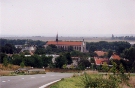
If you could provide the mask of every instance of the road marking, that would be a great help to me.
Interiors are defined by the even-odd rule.
[[[25,78],[20,78],[23,79]]]
[[[61,80],[61,79],[57,80],[56,80],[52,82],[46,84],[38,88],[44,88],[52,84]]]
[[[1,82],[5,82],[7,81],[3,81]]]
[[[9,79],[8,81],[10,81]]]
[[[53,76],[55,75],[50,75]]]
[[[40,77],[44,77],[46,76],[42,76]]]
[[[36,77],[32,77],[30,78],[34,78]]]

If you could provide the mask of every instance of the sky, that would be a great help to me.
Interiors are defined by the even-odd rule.
[[[135,0],[0,0],[0,34],[3,36],[50,36],[54,36],[58,33],[59,36],[87,36],[98,35],[102,35],[104,36],[109,34],[111,37],[111,34],[117,35],[118,34],[135,34]]]

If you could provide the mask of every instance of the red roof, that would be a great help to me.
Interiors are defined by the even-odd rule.
[[[102,65],[104,61],[105,62],[108,62],[108,59],[104,58],[100,58],[94,57],[95,61],[95,64],[98,65]]]
[[[82,45],[83,42],[71,41],[57,41],[59,42],[53,41],[49,41],[48,40],[47,45],[52,45],[50,44],[57,45],[70,45],[68,46],[72,45],[71,46],[75,45],[76,46],[77,45],[78,46]]]
[[[120,56],[119,55],[113,54],[111,57],[111,59],[118,60],[120,60]]]
[[[103,55],[107,53],[103,51],[95,51],[95,53],[99,56],[105,56]]]

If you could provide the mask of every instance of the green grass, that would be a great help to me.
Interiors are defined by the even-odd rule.
[[[106,75],[92,74],[87,74],[86,72],[86,74],[79,76],[77,75],[79,74],[74,74],[73,77],[69,78],[64,78],[60,81],[50,86],[49,88],[123,88],[123,86],[121,85],[125,84],[123,85],[127,87],[125,88],[131,88],[129,87],[133,88],[130,86],[134,86],[132,85],[128,82],[132,81],[127,78],[128,76],[129,75],[125,75],[121,76],[121,74],[117,75],[110,74]],[[132,78],[133,80],[133,75]]]
[[[74,74],[73,77],[69,78],[64,78],[60,81],[52,85],[50,88],[84,88],[85,86],[82,79],[84,78],[84,75],[78,76],[78,74]],[[96,74],[91,74],[91,77],[94,78],[100,76]]]

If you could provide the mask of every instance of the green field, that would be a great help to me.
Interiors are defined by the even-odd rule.
[[[124,80],[125,77],[120,78],[120,76],[112,75],[111,73],[111,75],[91,74],[84,74],[80,76],[78,74],[74,74],[73,77],[69,78],[64,78],[60,81],[50,86],[50,88],[134,88],[135,84],[134,86],[135,82],[132,80],[135,80],[135,76],[131,76],[128,80]],[[110,78],[111,77],[113,78]]]

